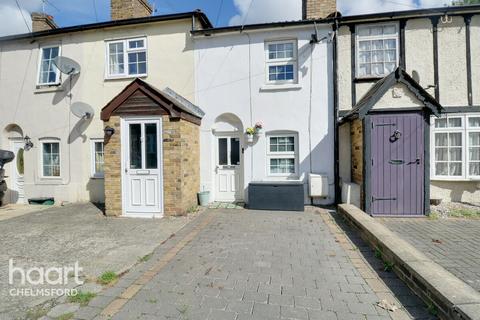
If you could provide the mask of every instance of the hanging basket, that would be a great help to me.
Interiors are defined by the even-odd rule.
[[[254,139],[254,136],[249,134],[247,134],[247,141],[248,143],[252,143]]]

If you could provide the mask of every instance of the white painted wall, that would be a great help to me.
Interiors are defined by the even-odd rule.
[[[103,180],[91,179],[91,149],[90,138],[103,138],[103,123],[100,119],[100,110],[133,79],[104,80],[105,60],[105,39],[147,36],[148,50],[148,76],[143,79],[157,88],[168,86],[190,99],[194,99],[194,61],[193,46],[190,35],[191,19],[173,21],[80,32],[45,38],[0,43],[0,131],[3,136],[0,140],[0,148],[9,148],[4,129],[10,124],[16,124],[22,128],[23,134],[31,137],[35,148],[25,153],[25,188],[26,198],[46,196],[55,197],[56,203],[83,201],[104,201]],[[78,79],[72,83],[72,102],[82,102],[90,104],[95,109],[95,118],[81,134],[75,133],[79,119],[69,112],[70,100],[67,95],[69,91],[69,81],[64,81],[62,87],[55,90],[36,90],[39,47],[52,44],[61,44],[62,55],[71,58],[80,63],[82,71]],[[47,137],[59,138],[61,142],[61,179],[52,180],[40,178],[40,139]],[[9,164],[6,171],[12,170]],[[73,137],[69,143],[69,136]]]
[[[339,110],[348,110],[352,108],[352,98],[351,94],[352,90],[351,71],[352,68],[351,63],[351,35],[349,27],[343,25],[339,30],[337,34],[337,44],[338,74],[337,73],[338,84]]]
[[[438,30],[438,44],[439,74],[440,102],[443,106],[468,106],[466,63],[466,44],[465,25],[463,17],[453,17],[450,24],[439,23]],[[473,38],[480,35],[472,34]]]
[[[424,104],[418,99],[412,91],[410,91],[406,85],[402,83],[397,83],[397,84],[385,92],[385,93],[377,102],[372,109],[381,109],[383,110],[393,108],[399,109],[408,108],[423,108]]]
[[[406,69],[408,74],[412,75],[414,70],[417,71],[422,87],[427,88],[434,85],[434,64],[433,43],[432,24],[430,19],[415,19],[407,21],[405,31]],[[434,96],[435,91],[433,87],[426,90],[433,96]]]
[[[288,29],[278,28],[274,30],[236,33],[195,38],[196,60],[196,102],[207,113],[202,122],[201,133],[201,183],[203,188],[215,192],[215,155],[214,136],[212,132],[216,118],[225,113],[232,113],[241,120],[244,129],[259,121],[264,123],[264,132],[252,146],[246,144],[244,134],[242,144],[245,149],[244,158],[244,181],[245,197],[249,181],[274,180],[267,176],[266,145],[265,133],[270,131],[285,130],[298,132],[299,142],[299,165],[300,177],[304,182],[307,191],[308,172],[327,174],[329,178],[329,197],[319,203],[330,203],[334,202],[333,106],[332,59],[331,44],[324,41],[313,46],[308,43],[314,30],[312,25]],[[279,90],[265,90],[266,75],[265,56],[265,40],[298,39],[298,87]],[[321,26],[319,38],[328,37],[329,27]],[[310,201],[306,194],[306,204]]]

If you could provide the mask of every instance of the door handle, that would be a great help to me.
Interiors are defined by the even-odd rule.
[[[390,163],[388,164],[396,165],[400,165],[405,163],[403,162],[405,161],[401,160],[394,159],[392,160],[387,161]]]
[[[420,160],[421,162],[420,158],[418,158],[414,161],[410,161],[412,162],[407,163],[407,165],[414,164],[420,165]]]

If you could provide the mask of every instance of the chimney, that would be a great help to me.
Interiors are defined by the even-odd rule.
[[[54,21],[52,16],[42,13],[33,12],[31,15],[32,23],[32,32],[36,32],[48,30],[57,29],[58,27]]]
[[[152,15],[152,7],[148,0],[111,0],[111,20],[118,20],[136,18],[147,17]]]
[[[306,19],[310,20],[311,19],[320,19],[325,18],[331,14],[337,12],[336,0],[303,0],[302,7],[302,15],[304,20]]]

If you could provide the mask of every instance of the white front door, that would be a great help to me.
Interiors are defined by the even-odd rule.
[[[25,203],[24,184],[24,142],[22,138],[18,140],[11,140],[11,150],[15,153],[15,158],[11,166],[11,185],[9,186],[10,192],[10,199],[11,203],[17,204],[21,204]]]
[[[225,136],[216,136],[216,156],[215,183],[216,187],[215,200],[228,202],[241,201],[243,200],[243,188],[241,176],[242,176],[242,151],[239,137],[234,135],[229,135]]]
[[[122,193],[124,212],[125,216],[155,217],[159,217],[163,216],[163,195],[162,164],[161,123],[160,119],[123,119],[122,125],[123,175],[123,188]]]

